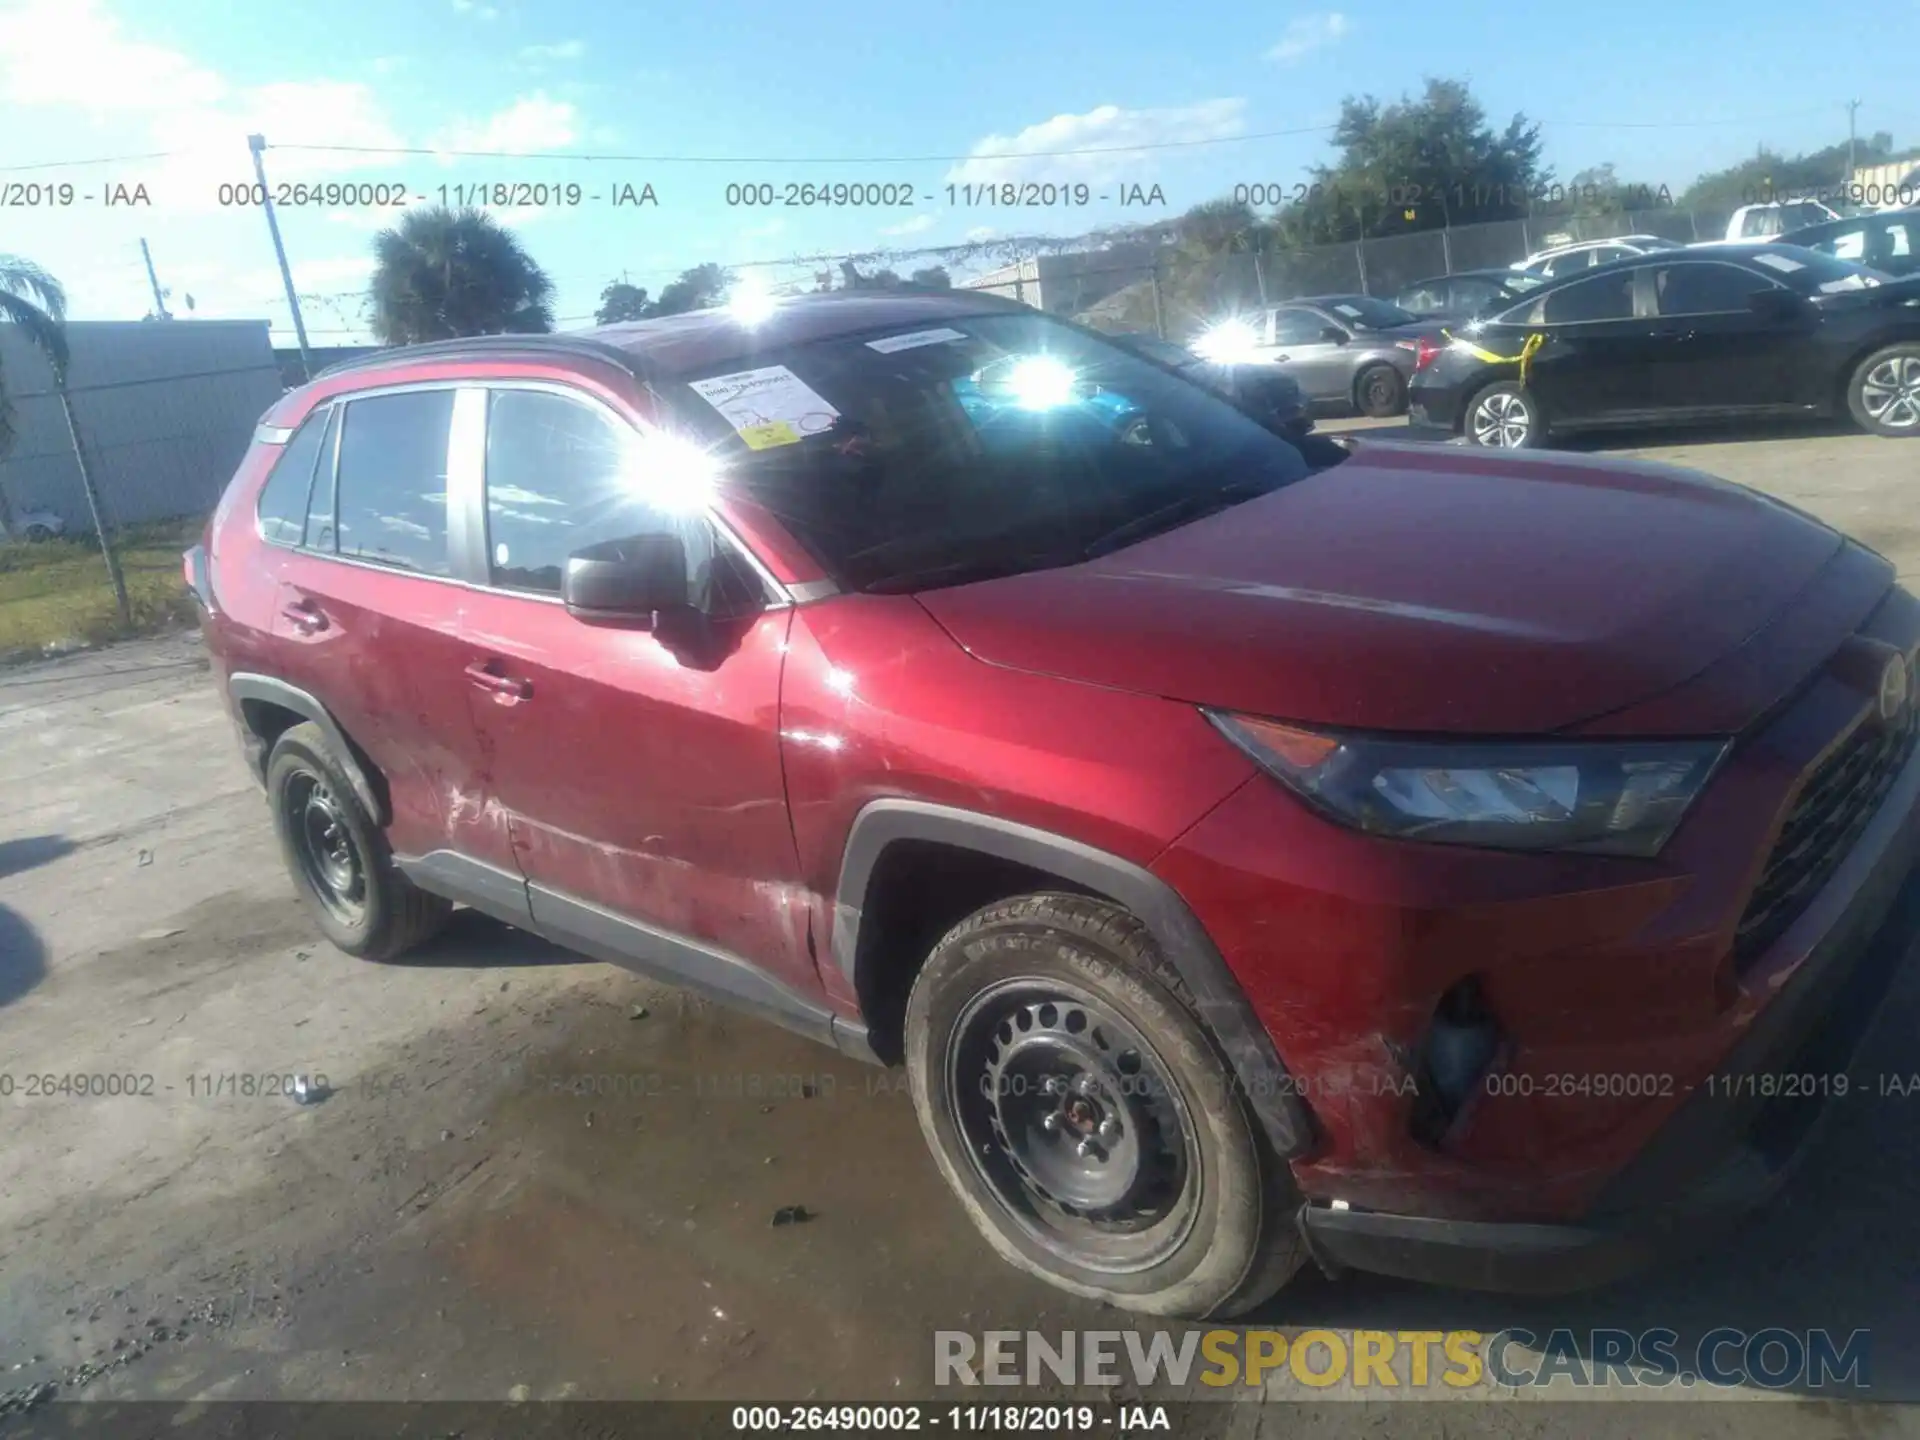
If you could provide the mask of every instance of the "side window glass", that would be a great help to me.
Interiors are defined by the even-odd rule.
[[[1656,272],[1655,282],[1659,313],[1663,315],[1708,314],[1746,311],[1753,292],[1771,287],[1759,277],[1739,267],[1720,264],[1672,265]]]
[[[437,575],[450,574],[447,540],[447,449],[454,390],[440,389],[368,397],[350,401],[345,408],[337,474],[337,549],[339,554],[418,573]]]
[[[686,546],[692,603],[716,608],[715,597],[737,585],[731,553],[721,545],[708,517],[668,514],[635,498],[637,467],[646,463],[644,445],[634,431],[591,404],[545,391],[502,389],[492,392],[489,404],[486,462],[487,538],[491,583],[504,588],[558,596],[568,555],[587,546],[649,533],[675,532]]]
[[[1317,343],[1321,340],[1321,331],[1330,323],[1312,312],[1298,309],[1287,309],[1277,312],[1275,319],[1275,330],[1273,343],[1277,345],[1303,345]]]
[[[1580,281],[1544,297],[1544,323],[1560,323],[1632,319],[1634,270],[1622,270]]]
[[[267,542],[292,547],[301,544],[303,520],[308,506],[308,494],[333,407],[325,406],[308,417],[283,447],[258,497],[259,530]]]
[[[334,405],[318,458],[304,521],[304,544],[311,549],[332,552],[335,548],[335,464],[341,420],[342,407]]]

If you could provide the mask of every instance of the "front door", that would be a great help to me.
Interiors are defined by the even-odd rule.
[[[1320,404],[1351,401],[1351,378],[1346,344],[1329,339],[1330,333],[1347,333],[1318,311],[1302,307],[1282,307],[1273,314],[1272,359],[1288,374],[1297,380],[1307,400]]]
[[[742,958],[802,995],[817,995],[820,983],[807,946],[809,912],[786,808],[778,729],[779,684],[791,609],[775,605],[755,570],[707,516],[669,517],[635,498],[638,432],[627,419],[585,392],[503,385],[488,390],[484,470],[484,545],[488,584],[471,595],[465,630],[465,693],[480,735],[491,787],[513,836],[536,925],[609,940],[614,948],[656,946],[680,963],[690,955],[727,989],[740,980]],[[694,588],[714,624],[698,637],[578,620],[559,601],[567,555],[588,545],[669,528],[684,536]]]
[[[1723,415],[1793,404],[1802,386],[1792,362],[1815,318],[1810,308],[1763,313],[1753,307],[1755,292],[1769,292],[1790,306],[1793,293],[1741,266],[1721,263],[1686,263],[1651,268],[1657,323],[1646,370],[1650,407],[1680,415]]]

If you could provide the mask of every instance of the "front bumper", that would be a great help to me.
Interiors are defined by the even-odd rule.
[[[1312,1253],[1328,1265],[1464,1287],[1522,1293],[1555,1293],[1607,1283],[1692,1244],[1766,1202],[1779,1189],[1843,1089],[1859,1094],[1847,1068],[1898,976],[1920,952],[1920,828],[1920,753],[1915,754],[1846,866],[1831,883],[1852,893],[1795,973],[1709,1080],[1697,1086],[1640,1154],[1608,1182],[1583,1220],[1575,1223],[1512,1223],[1443,1219],[1308,1203],[1298,1217]]]

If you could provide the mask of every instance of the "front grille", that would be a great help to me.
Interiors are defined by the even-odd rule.
[[[1852,848],[1880,806],[1920,738],[1920,707],[1909,703],[1896,725],[1861,724],[1814,772],[1793,805],[1736,932],[1733,952],[1736,969],[1744,972],[1800,914]]]

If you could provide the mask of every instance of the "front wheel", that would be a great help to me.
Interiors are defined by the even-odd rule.
[[[1355,388],[1355,405],[1362,415],[1375,418],[1385,418],[1403,413],[1407,403],[1407,385],[1399,372],[1389,365],[1373,365],[1357,376]]]
[[[1040,893],[990,905],[948,932],[916,979],[905,1015],[906,1060],[917,1116],[938,1164],[974,1224],[1003,1259],[1065,1291],[1139,1312],[1184,1318],[1236,1314],[1272,1294],[1305,1260],[1291,1178],[1258,1129],[1223,1057],[1143,925],[1126,911],[1087,897]]]
[[[1502,381],[1485,387],[1474,394],[1467,404],[1463,425],[1464,436],[1471,445],[1493,448],[1537,448],[1545,442],[1545,432],[1537,402],[1525,388],[1516,382]]]
[[[1870,432],[1884,436],[1905,437],[1920,435],[1920,344],[1906,343],[1886,347],[1868,356],[1856,367],[1847,389],[1847,405],[1857,423]]]

